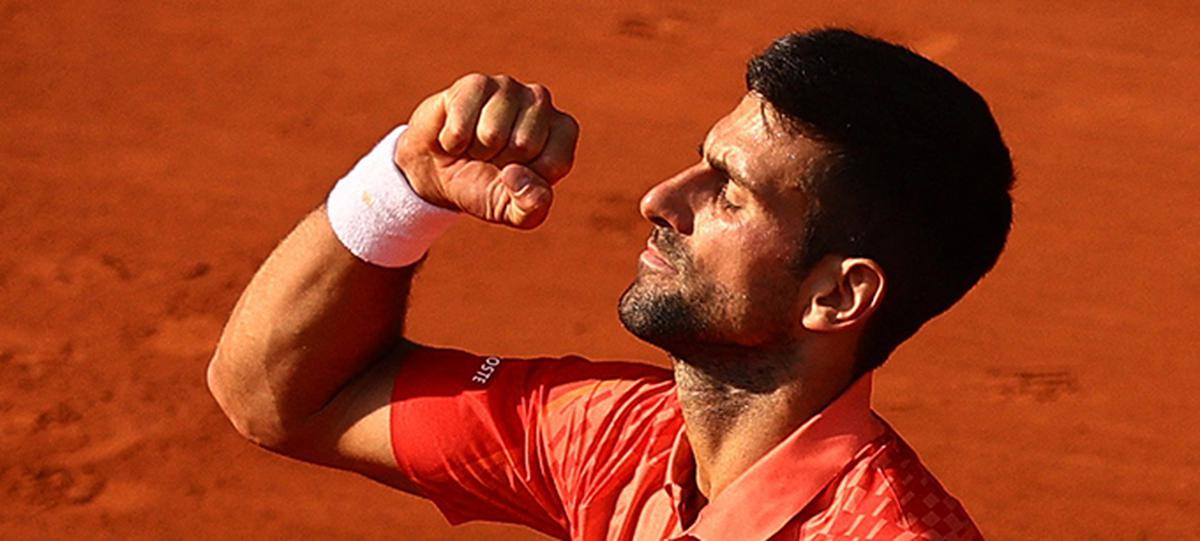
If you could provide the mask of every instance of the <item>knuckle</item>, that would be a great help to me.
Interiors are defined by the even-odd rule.
[[[493,78],[501,92],[509,92],[513,91],[515,86],[517,86],[516,80],[512,77],[506,74],[498,74]]]
[[[476,136],[476,138],[481,145],[488,148],[493,149],[497,148],[505,142],[503,137],[498,131],[491,129],[485,129],[479,131]]]
[[[527,86],[527,87],[532,97],[533,104],[547,104],[551,103],[551,96],[549,90],[543,85],[534,83]]]
[[[460,135],[446,135],[440,139],[440,143],[444,150],[453,153],[458,153],[466,149],[470,142],[468,138]]]
[[[485,87],[488,81],[487,77],[478,73],[471,73],[460,78],[446,90],[446,96],[450,102],[455,102],[458,98],[476,93]]]
[[[565,113],[560,113],[560,122],[562,127],[573,134],[578,134],[580,127],[579,123],[572,115]]]
[[[534,141],[531,137],[523,135],[518,135],[509,142],[509,147],[512,152],[520,156],[529,156],[534,154],[536,150]]]
[[[465,139],[466,134],[464,129],[459,125],[453,124],[455,125],[447,125],[443,130],[441,136],[444,142],[456,142]]]
[[[486,84],[488,79],[486,75],[476,72],[472,72],[461,77],[455,84],[455,86],[463,86],[468,87],[481,86]]]

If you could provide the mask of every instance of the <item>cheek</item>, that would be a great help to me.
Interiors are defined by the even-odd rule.
[[[752,227],[741,224],[716,224],[708,229],[704,238],[697,238],[692,250],[697,273],[722,285],[725,289],[745,295],[760,288],[764,282],[769,283],[777,280],[790,268],[794,247],[783,240],[783,235],[774,227]]]

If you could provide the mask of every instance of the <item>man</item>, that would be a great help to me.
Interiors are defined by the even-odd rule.
[[[419,104],[407,126],[388,136],[334,187],[325,207],[308,216],[269,257],[236,306],[208,372],[210,389],[241,434],[262,446],[296,458],[354,471],[435,502],[452,523],[480,519],[522,523],[560,539],[979,539],[980,534],[958,502],[945,491],[896,433],[869,409],[871,374],[900,342],[959,299],[996,262],[1010,227],[1012,165],[986,102],[949,72],[903,48],[834,28],[786,36],[748,64],[746,97],[706,134],[697,163],[650,189],[640,203],[653,228],[635,280],[620,299],[619,317],[629,331],[669,353],[674,372],[633,363],[594,363],[578,358],[515,360],[421,346],[400,338],[413,268],[442,229],[462,215],[519,228],[537,227],[550,209],[554,185],[571,167],[578,129],[572,118],[554,108],[546,89],[504,77],[468,76]]]

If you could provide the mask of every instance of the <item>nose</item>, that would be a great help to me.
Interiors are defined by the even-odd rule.
[[[696,184],[700,166],[694,166],[684,170],[652,187],[642,198],[639,206],[641,214],[648,220],[658,226],[669,227],[686,236],[692,233],[694,223]]]

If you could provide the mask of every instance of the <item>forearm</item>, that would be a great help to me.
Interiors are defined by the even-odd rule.
[[[322,207],[307,216],[269,256],[240,298],[226,326],[208,372],[209,385],[217,401],[241,433],[264,446],[281,447],[305,433],[305,422],[324,407],[348,381],[362,372],[385,351],[393,347],[401,335],[413,267],[391,269],[369,264],[355,257],[337,240]]]
[[[579,133],[576,121],[553,106],[544,87],[520,83],[508,77],[471,74],[420,103],[406,126],[390,132],[332,188],[325,207],[308,215],[276,249],[252,279],[230,317],[208,371],[208,383],[215,398],[241,434],[263,446],[297,458],[362,472],[409,490],[404,480],[389,477],[396,464],[391,449],[389,413],[393,374],[408,355],[401,336],[413,267],[441,234],[463,215],[524,230],[534,228],[546,218],[553,198],[553,185],[570,170]]]

